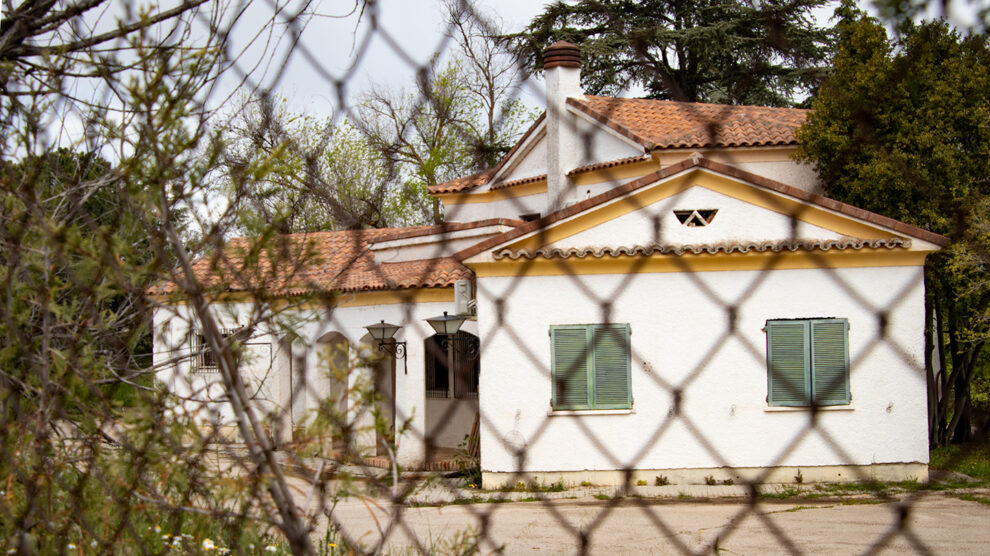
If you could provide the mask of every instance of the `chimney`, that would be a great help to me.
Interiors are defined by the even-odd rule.
[[[566,98],[583,96],[580,81],[581,55],[580,47],[565,41],[558,41],[544,50],[544,67],[546,86],[547,166],[547,208],[545,214],[562,208],[576,201],[577,197],[574,185],[567,176],[567,172],[577,167],[583,147],[580,135],[577,131],[575,118],[566,108]]]

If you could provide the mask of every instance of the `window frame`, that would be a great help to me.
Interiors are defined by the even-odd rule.
[[[851,405],[852,399],[850,384],[849,327],[848,318],[828,318],[768,319],[766,325],[767,389],[766,400],[768,407],[830,407]],[[775,389],[778,393],[787,379],[786,373],[790,372],[792,382],[797,374],[798,358],[795,353],[785,353],[789,349],[793,350],[796,345],[786,345],[789,339],[792,343],[797,338],[796,329],[801,326],[802,351],[800,358],[803,393],[798,400],[786,393],[775,395]],[[838,369],[841,373],[841,382],[828,377],[834,376]],[[842,325],[841,336],[835,336],[837,323]],[[779,336],[779,344],[774,345],[775,339],[782,333],[791,337]],[[841,337],[841,347],[835,344]],[[826,390],[825,394],[819,395],[820,390]],[[819,350],[818,345],[826,346]]]
[[[193,332],[193,358],[192,373],[220,373],[218,361],[216,356],[206,343],[203,331],[198,329]],[[228,339],[241,331],[242,327],[235,328],[225,328],[221,329],[221,335],[222,339],[225,344],[229,341]]]
[[[633,400],[631,378],[631,362],[632,358],[631,341],[631,329],[629,323],[610,323],[606,324],[579,324],[551,325],[549,333],[551,348],[551,410],[564,412],[575,411],[618,410],[628,410],[633,408]],[[559,353],[558,334],[562,331],[583,331],[585,335],[583,346],[583,356],[577,359],[584,359],[586,384],[585,403],[565,403],[560,397],[558,376],[561,372],[559,359],[564,356]],[[597,402],[599,383],[606,380],[599,371],[599,361],[608,355],[602,351],[596,352],[595,348],[604,344],[595,343],[596,332],[611,329],[620,330],[624,349],[620,380],[624,381],[625,398],[622,402],[609,401]],[[615,376],[609,378],[615,381]]]
[[[424,371],[425,391],[427,399],[478,399],[480,376],[480,339],[474,334],[462,330],[455,333],[453,346],[454,354],[454,368],[448,368],[447,352],[441,348],[443,341],[442,335],[435,334],[424,339]],[[442,389],[435,386],[440,382],[446,383]],[[439,367],[443,368],[447,372],[440,372]]]

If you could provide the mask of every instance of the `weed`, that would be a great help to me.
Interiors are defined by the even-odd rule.
[[[582,481],[580,484],[580,486],[584,487],[588,487],[592,486],[592,483],[588,481]]]
[[[687,498],[691,498],[692,497],[688,494],[683,492],[679,492],[678,494],[678,498],[683,499]]]
[[[565,488],[562,478],[556,482],[548,484],[542,482],[538,485],[534,483],[530,484],[527,490],[530,492],[561,492],[565,490]]]
[[[670,484],[668,477],[665,475],[660,475],[655,477],[655,486],[666,486]]]
[[[874,498],[848,498],[841,500],[841,505],[862,505],[883,504],[888,501],[880,499]]]
[[[930,453],[932,469],[960,472],[983,481],[990,481],[990,444],[962,444],[960,445],[952,445],[936,448]]]
[[[595,493],[594,498],[598,500],[611,500],[612,497],[606,494],[596,494]]]
[[[728,485],[729,486],[734,485],[734,480],[731,478],[729,478],[722,481],[723,486],[724,485]]]
[[[961,500],[977,502],[986,505],[990,505],[990,497],[979,496],[971,494],[966,493],[959,496]]]
[[[711,475],[707,475],[704,480],[706,485],[713,486],[711,485],[716,485],[717,483],[716,479]]]
[[[775,499],[787,499],[797,497],[802,491],[797,487],[788,485],[784,485],[775,492],[764,492],[760,494],[760,498]]]
[[[646,486],[647,484],[648,483],[644,480],[638,480],[637,482],[637,486]]]
[[[794,478],[796,483],[798,484],[802,484],[804,480],[803,474],[802,473],[800,469],[799,468]]]
[[[520,481],[513,487],[503,487],[501,490],[505,492],[531,492],[535,493],[546,492],[560,492],[566,490],[562,479],[558,480],[558,481],[548,484],[541,481],[538,485],[536,482],[527,483]]]

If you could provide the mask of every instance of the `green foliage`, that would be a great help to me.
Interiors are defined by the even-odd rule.
[[[990,114],[990,55],[985,38],[977,36],[962,37],[944,22],[931,22],[908,27],[897,41],[890,40],[880,22],[856,13],[847,13],[837,26],[841,37],[833,64],[833,74],[816,97],[806,125],[799,132],[801,158],[814,164],[831,197],[943,234],[961,237],[971,203],[988,193],[990,129],[985,125]]]
[[[409,225],[421,222],[425,191],[403,187],[385,160],[348,120],[336,123],[293,112],[284,99],[276,101],[263,97],[247,99],[235,112],[225,119],[220,131],[224,146],[223,166],[218,176],[223,194],[237,214],[237,226],[242,234],[260,235],[271,229],[285,233]]]
[[[990,158],[990,47],[985,36],[962,36],[945,22],[901,23],[897,39],[890,39],[881,23],[846,4],[839,9],[839,40],[830,79],[821,88],[812,105],[814,109],[799,132],[799,158],[814,165],[828,196],[950,237],[953,245],[927,261],[928,346],[936,354],[947,354],[941,368],[930,369],[929,393],[934,410],[930,424],[932,445],[968,439],[979,420],[970,401],[970,387],[983,354],[982,346],[990,333],[990,284],[984,278],[990,243]],[[990,419],[981,428],[990,434]]]
[[[591,94],[620,95],[625,91],[642,87],[650,98],[700,102],[786,106],[813,90],[822,76],[821,66],[827,59],[829,32],[814,26],[811,11],[827,4],[822,0],[781,0],[757,3],[702,0],[652,0],[641,2],[583,0],[575,3],[557,2],[549,5],[529,25],[526,32],[513,37],[518,49],[534,69],[543,69],[542,51],[554,41],[566,40],[582,47],[584,65],[582,79],[585,90]]]
[[[981,504],[990,506],[990,497],[981,496],[965,493],[959,496],[961,500],[977,502]]]
[[[931,468],[960,472],[983,481],[990,481],[990,444],[978,443],[979,444],[952,445],[939,447],[932,450],[930,464]]]

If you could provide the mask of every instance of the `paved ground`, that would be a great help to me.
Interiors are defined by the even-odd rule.
[[[485,503],[399,508],[401,519],[391,520],[387,503],[381,499],[349,499],[336,506],[334,517],[350,535],[367,547],[374,546],[390,523],[396,524],[388,534],[389,553],[405,554],[417,543],[430,552],[451,553],[458,540],[481,533],[482,554],[502,549],[505,554],[574,554],[585,541],[591,554],[664,554],[686,552],[712,552],[715,548],[727,554],[805,553],[814,554],[858,554],[882,547],[886,553],[927,552],[938,554],[990,554],[990,489],[968,491],[984,502],[959,499],[961,492],[926,492],[886,503],[869,497],[854,497],[828,502],[802,500],[782,502],[766,501],[751,509],[742,497],[702,501],[680,497],[598,500],[581,490],[554,494],[552,500]],[[903,515],[905,528],[897,529]],[[542,495],[517,493],[529,497]]]

